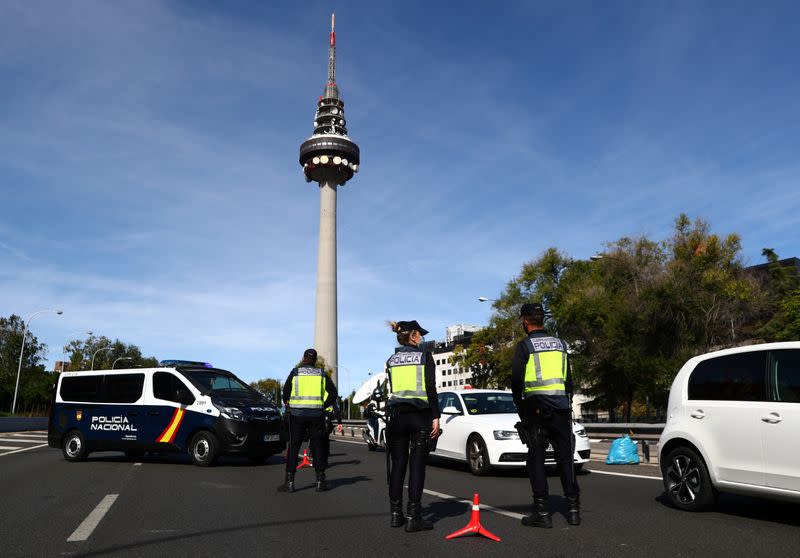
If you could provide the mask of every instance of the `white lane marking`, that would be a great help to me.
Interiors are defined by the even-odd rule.
[[[87,540],[97,526],[109,510],[119,495],[117,494],[107,494],[70,536],[66,542],[75,542]]]
[[[522,519],[524,515],[499,508],[484,503],[480,503],[480,508],[491,512],[518,520]],[[423,489],[423,492],[429,495],[442,499],[459,502],[472,505],[472,500],[469,500],[458,497],[426,489]]]
[[[30,442],[35,443],[44,441],[40,438],[34,438],[12,437],[4,438],[6,437],[0,437],[0,441],[5,442],[12,442],[16,443],[19,442]]]
[[[138,463],[134,463],[134,466],[140,466],[143,464],[140,462],[136,462]]]
[[[0,446],[0,450],[14,450],[21,449],[19,446]]]
[[[42,444],[25,448],[14,450],[16,451],[9,451],[4,453],[0,453],[0,457],[7,455],[23,452],[48,446],[48,444],[44,443],[46,444]]]
[[[661,477],[641,475],[614,472],[606,471],[595,470],[589,469],[591,473],[601,474],[615,476],[627,477],[634,478],[649,479],[661,481],[662,479]]]
[[[7,433],[7,435],[15,436],[32,437],[47,437],[47,433],[33,432],[19,432],[15,433]]]
[[[358,441],[352,440],[342,440],[335,438],[331,438],[332,441],[347,443],[361,445],[367,445],[365,444],[367,443]]]

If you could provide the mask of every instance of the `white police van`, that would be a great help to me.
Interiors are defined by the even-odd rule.
[[[93,451],[122,451],[131,459],[139,458],[146,452],[188,452],[196,466],[210,466],[222,454],[244,454],[253,462],[261,462],[270,455],[282,452],[285,447],[281,416],[275,405],[230,372],[212,367],[208,364],[185,361],[162,361],[158,368],[67,372],[61,374],[58,381],[48,427],[49,447],[60,448],[68,461],[82,461]]]

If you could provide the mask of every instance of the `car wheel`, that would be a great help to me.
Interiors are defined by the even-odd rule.
[[[79,431],[73,430],[64,437],[62,447],[64,458],[69,461],[81,461],[85,460],[88,454],[83,436]]]
[[[207,467],[213,465],[218,457],[219,449],[219,445],[216,437],[213,433],[206,431],[201,431],[194,435],[191,440],[189,450],[190,455],[195,465]]]
[[[711,506],[716,498],[716,492],[712,484],[706,465],[698,453],[689,447],[681,446],[670,451],[661,465],[663,482],[666,495],[669,501],[674,507],[688,511],[701,511]]]
[[[472,473],[477,476],[482,476],[488,474],[491,469],[488,453],[485,442],[481,436],[476,434],[470,437],[467,443],[467,449],[466,453],[469,466]]]

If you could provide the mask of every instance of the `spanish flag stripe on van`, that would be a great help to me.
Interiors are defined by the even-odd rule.
[[[185,412],[182,408],[176,408],[171,420],[167,427],[158,438],[156,442],[172,443],[178,430]]]

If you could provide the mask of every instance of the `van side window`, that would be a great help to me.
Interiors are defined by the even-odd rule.
[[[691,374],[688,385],[688,399],[693,400],[757,401],[767,401],[766,384],[766,351],[753,351],[708,359],[700,362]]]
[[[102,395],[103,375],[87,375],[85,376],[75,376],[63,378],[60,389],[61,400],[73,402],[102,402]]]
[[[772,351],[771,376],[776,401],[787,402],[800,402],[800,350],[785,349],[781,350]]]
[[[153,386],[154,396],[159,399],[175,402],[181,402],[177,392],[187,392],[191,394],[190,390],[186,386],[181,380],[171,373],[165,372],[155,372],[153,380]]]
[[[133,403],[137,401],[141,398],[144,384],[144,373],[137,373],[135,374],[110,374],[106,376],[105,385],[105,401],[112,403]]]

